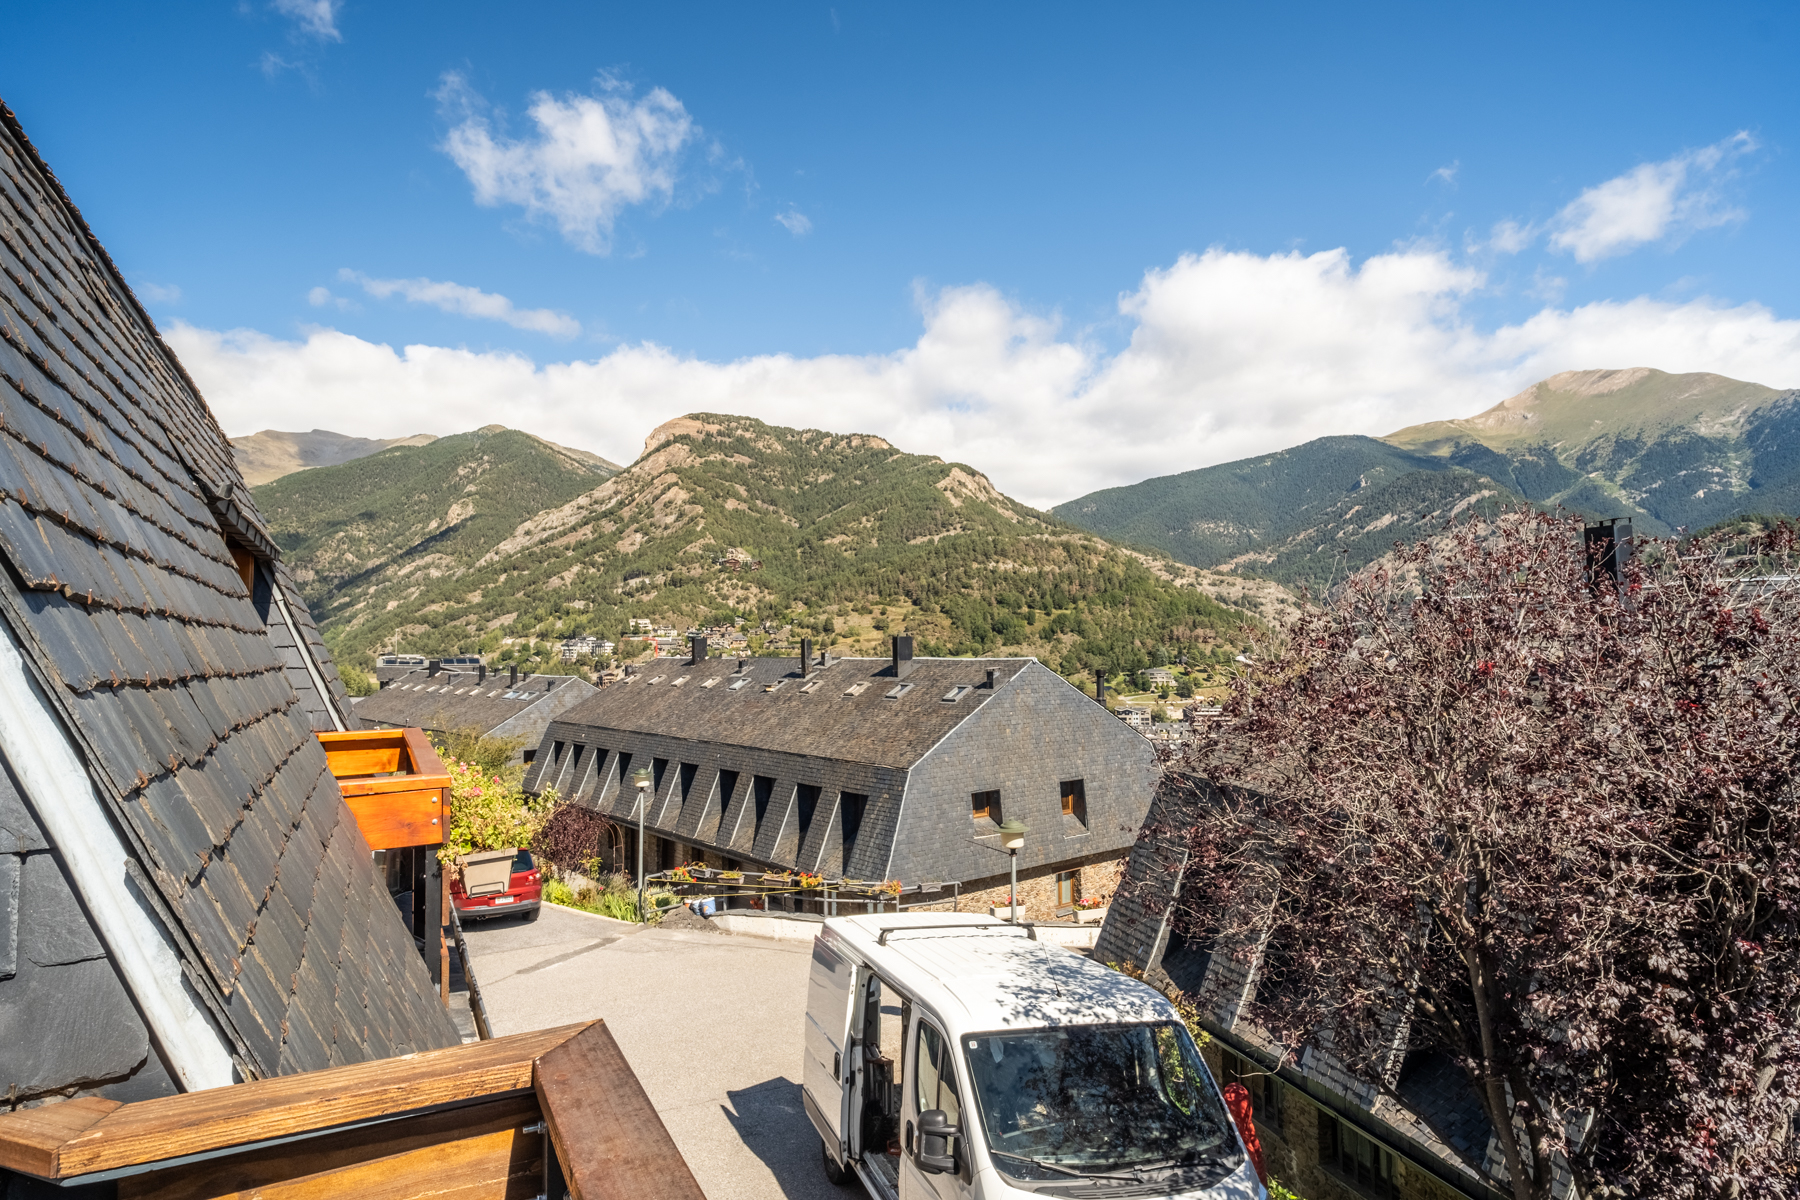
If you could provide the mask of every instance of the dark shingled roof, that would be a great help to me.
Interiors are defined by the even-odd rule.
[[[696,741],[753,746],[772,751],[898,768],[910,767],[995,693],[984,687],[988,667],[999,670],[998,684],[1005,684],[1034,659],[914,659],[910,674],[898,680],[888,659],[840,658],[802,679],[800,658],[789,658],[711,659],[692,667],[685,658],[655,662],[571,709],[558,721]],[[958,685],[971,688],[953,703],[944,701],[945,694]],[[897,685],[906,689],[901,697],[887,698]]]
[[[312,734],[327,707],[312,687],[316,714],[304,705],[288,663],[240,575],[233,549],[272,571],[277,553],[209,409],[8,111],[0,104],[0,554],[12,572],[0,580],[0,614],[20,641],[164,906],[195,985],[254,1072],[289,1073],[452,1044],[457,1038]],[[334,700],[342,690],[296,592],[287,591],[294,622]]]
[[[474,671],[441,671],[435,676],[420,668],[398,677],[357,703],[354,713],[365,725],[406,726],[437,730],[473,727],[490,733],[525,716],[538,735],[550,721],[596,692],[593,686],[577,676],[527,674],[510,686],[506,674],[491,673],[481,680]]]

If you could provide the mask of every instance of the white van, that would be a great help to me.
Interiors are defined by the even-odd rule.
[[[804,1107],[822,1139],[825,1173],[837,1183],[853,1170],[875,1200],[999,1200],[1005,1198],[1143,1197],[1266,1200],[1217,1088],[1173,1006],[1154,989],[1062,948],[1037,941],[1033,929],[971,914],[913,913],[827,919],[814,944],[805,1028]]]

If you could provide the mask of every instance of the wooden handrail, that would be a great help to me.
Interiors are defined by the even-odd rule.
[[[604,1031],[599,1022],[588,1022],[371,1062],[125,1104],[84,1098],[0,1115],[0,1166],[54,1181],[133,1168],[147,1171],[171,1160],[243,1148],[445,1106],[532,1091],[536,1060],[591,1029]],[[595,1088],[643,1093],[621,1057],[612,1078],[594,1080]]]
[[[597,1023],[539,1057],[534,1073],[534,1084],[563,1177],[573,1200],[705,1200],[704,1194],[607,1029]],[[601,1082],[628,1078],[633,1086],[619,1089]]]

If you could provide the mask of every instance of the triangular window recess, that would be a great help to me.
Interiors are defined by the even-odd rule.
[[[751,678],[747,675],[736,680],[730,684],[727,690],[734,692],[740,691],[751,682]]]
[[[973,690],[972,685],[956,685],[944,694],[942,698],[944,701],[951,702],[959,700],[966,694]]]
[[[844,696],[849,697],[858,696],[869,687],[868,681],[861,681],[852,685],[843,692]]]
[[[915,685],[911,683],[900,683],[885,693],[885,699],[897,699],[905,695],[913,689]]]
[[[704,681],[699,685],[704,689],[711,689],[721,681],[716,677]]]

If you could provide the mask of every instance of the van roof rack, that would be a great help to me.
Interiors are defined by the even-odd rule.
[[[951,929],[1023,929],[1034,942],[1038,940],[1034,925],[1029,923],[1021,924],[989,921],[977,922],[937,923],[926,925],[911,925],[884,927],[879,930],[878,946],[886,946],[890,933]]]

